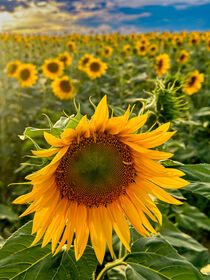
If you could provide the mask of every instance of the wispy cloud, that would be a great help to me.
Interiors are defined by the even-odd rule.
[[[112,3],[120,7],[130,7],[134,8],[147,6],[156,5],[164,6],[175,5],[180,3],[187,6],[198,5],[203,5],[209,3],[210,3],[210,1],[208,0],[146,0],[148,1],[142,0],[134,0],[130,1],[124,0],[111,0],[113,1],[108,0]]]
[[[2,11],[0,11],[0,31],[6,32],[37,33],[41,33],[60,32],[64,31],[86,33],[93,30],[93,26],[89,27],[84,25],[80,25],[78,21],[90,19],[94,22],[98,22],[97,28],[97,32],[111,31],[111,27],[107,23],[112,22],[119,25],[121,22],[132,21],[137,19],[151,16],[151,13],[125,14],[116,10],[113,10],[111,6],[104,6],[102,7],[100,3],[85,2],[87,3],[79,2],[71,2],[71,9],[66,9],[68,2],[45,1],[38,2],[34,1],[29,2],[25,0],[16,0],[17,6],[11,11],[5,11],[2,4]]]

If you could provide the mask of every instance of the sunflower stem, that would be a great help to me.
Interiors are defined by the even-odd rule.
[[[106,265],[101,271],[97,277],[96,280],[102,280],[107,271],[113,268],[114,267],[121,265],[127,265],[124,261],[123,263],[124,258],[121,259]]]
[[[120,241],[119,255],[119,259],[123,258],[127,252],[127,251],[122,242]]]

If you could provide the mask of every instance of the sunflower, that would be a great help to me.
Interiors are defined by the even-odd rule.
[[[146,55],[147,51],[147,46],[144,44],[137,44],[136,49],[137,49],[137,53],[142,56]]]
[[[165,54],[161,54],[156,57],[156,61],[154,67],[158,76],[160,77],[167,73],[167,72],[170,67],[170,59],[168,55],[168,54],[163,53]]]
[[[149,46],[149,52],[151,55],[155,55],[156,54],[158,50],[158,46],[155,44],[153,44]]]
[[[87,68],[86,66],[85,71],[90,78],[93,79],[100,77],[104,74],[105,74],[107,68],[107,64],[101,61],[100,59],[92,58],[87,64]]]
[[[35,70],[35,65],[31,64],[21,64],[18,68],[17,73],[17,77],[19,82],[22,87],[29,87],[34,84],[36,83],[37,77],[38,79],[36,68]]]
[[[210,39],[209,37],[206,41],[206,47],[209,52],[210,50]]]
[[[72,58],[71,57],[67,52],[62,52],[64,53],[59,54],[58,58],[62,63],[63,61],[64,66],[70,66],[72,62]]]
[[[67,47],[69,51],[73,53],[74,52],[76,51],[76,45],[74,41],[70,41],[67,43]]]
[[[21,216],[35,212],[32,233],[36,233],[35,244],[43,237],[42,246],[46,246],[52,239],[52,252],[57,253],[67,241],[67,250],[71,246],[74,234],[75,255],[77,260],[81,257],[88,241],[89,235],[94,249],[99,262],[102,264],[107,243],[110,252],[113,257],[112,238],[112,227],[126,248],[130,252],[130,230],[125,216],[142,236],[149,236],[151,232],[155,234],[156,232],[149,222],[147,217],[156,222],[161,222],[162,218],[161,214],[150,195],[168,203],[177,204],[183,204],[168,194],[163,188],[174,189],[186,186],[188,182],[179,177],[185,174],[178,170],[164,167],[157,160],[168,159],[172,154],[149,149],[159,146],[168,140],[176,132],[166,132],[171,124],[167,123],[150,132],[135,134],[144,124],[148,118],[146,114],[129,119],[130,106],[123,116],[109,118],[109,114],[106,95],[98,105],[92,118],[89,122],[86,115],[82,117],[75,129],[66,128],[59,138],[45,132],[44,136],[46,140],[52,147],[45,150],[33,151],[34,155],[41,157],[50,157],[55,155],[49,164],[40,170],[27,176],[26,179],[30,180],[33,187],[32,191],[16,199],[14,203],[21,204],[34,201]]]
[[[53,79],[54,79],[62,75],[63,73],[64,66],[63,62],[62,62],[58,59],[48,59],[50,60],[45,60],[45,63],[42,67],[44,75],[48,78]]]
[[[108,46],[104,48],[103,52],[103,56],[106,57],[106,58],[111,56],[113,52],[113,49],[109,46]]]
[[[78,65],[78,69],[81,71],[85,71],[88,63],[90,60],[94,58],[91,54],[86,53],[83,57],[80,58]]]
[[[73,95],[74,89],[74,88],[71,81],[68,76],[65,76],[61,78],[56,78],[51,84],[52,89],[54,94],[60,99],[62,100],[65,99],[70,99],[74,98],[74,93]]]
[[[173,42],[174,46],[179,47],[183,44],[183,37],[180,35],[174,35],[172,39],[172,44]]]
[[[127,44],[123,46],[122,52],[126,54],[127,55],[131,54],[132,52],[132,50],[131,45]]]
[[[204,75],[197,70],[196,69],[193,73],[189,74],[183,86],[183,91],[189,95],[191,95],[195,93],[201,88],[201,84],[204,80]]]
[[[18,60],[14,61],[12,61],[8,63],[6,67],[7,71],[7,76],[10,77],[17,77],[18,69],[18,68],[21,64],[22,63]]]
[[[189,45],[194,46],[199,44],[200,43],[200,39],[198,35],[192,35],[189,39]]]
[[[183,50],[179,53],[177,60],[176,60],[179,64],[183,64],[187,62],[189,58],[189,53],[187,51]]]

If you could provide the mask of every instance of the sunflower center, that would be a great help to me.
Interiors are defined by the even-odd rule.
[[[28,69],[24,69],[20,72],[20,76],[21,80],[25,81],[29,79],[30,75],[30,71]]]
[[[180,60],[182,61],[185,60],[186,56],[187,55],[183,54],[180,56]]]
[[[82,62],[83,65],[86,65],[88,63],[89,59],[90,58],[84,58],[84,60]]]
[[[16,64],[12,64],[10,67],[8,72],[11,74],[14,74],[17,69],[17,65]]]
[[[145,46],[141,46],[140,49],[141,52],[144,52],[145,50]]]
[[[57,73],[59,68],[58,64],[54,62],[52,62],[47,65],[47,69],[52,73]]]
[[[89,207],[103,205],[105,206],[118,198],[118,197],[126,192],[126,188],[134,181],[135,171],[132,156],[129,147],[118,140],[117,136],[102,134],[94,137],[85,138],[81,139],[79,143],[76,141],[72,143],[64,157],[62,159],[56,171],[56,183],[61,195],[71,201],[75,201],[80,204],[83,204]]]
[[[158,70],[159,68],[160,70],[163,66],[163,59],[160,59],[157,63]]]
[[[67,61],[67,57],[66,56],[62,56],[60,59],[60,61],[64,63],[64,65]]]
[[[92,70],[90,71],[97,72],[100,70],[100,64],[98,62],[94,62],[90,64],[90,68]]]
[[[67,93],[71,91],[71,86],[69,81],[64,80],[60,82],[60,87],[62,91]]]
[[[196,76],[192,76],[189,81],[189,87],[193,86],[195,82],[197,77]]]

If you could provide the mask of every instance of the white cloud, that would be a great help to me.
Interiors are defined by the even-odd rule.
[[[87,2],[86,3],[78,2],[73,2],[74,10],[72,11],[65,11],[66,3],[64,2],[57,2],[52,0],[48,1],[35,2],[33,1],[29,2],[25,0],[27,7],[21,6],[16,7],[13,12],[3,11],[0,10],[0,32],[27,33],[46,33],[67,31],[68,32],[73,32],[86,33],[93,29],[98,29],[98,32],[106,32],[110,31],[109,21],[116,24],[126,21],[133,21],[139,18],[152,16],[150,13],[126,14],[116,11],[106,7],[100,8],[101,7],[99,3]],[[79,20],[91,19],[92,21],[101,24],[95,28],[78,25]],[[22,3],[25,1],[21,0],[19,1]]]
[[[130,7],[134,8],[146,6],[155,5],[159,5],[163,6],[174,5],[181,3],[188,6],[191,5],[201,5],[205,4],[210,3],[210,1],[208,0],[145,0],[129,0],[131,1],[125,0],[113,0],[109,2],[111,2],[120,7]]]

